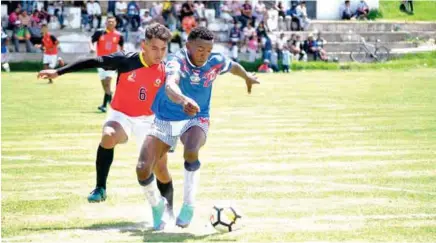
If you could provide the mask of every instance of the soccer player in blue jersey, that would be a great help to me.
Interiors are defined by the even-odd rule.
[[[199,157],[199,150],[205,144],[209,127],[209,113],[212,85],[218,74],[229,72],[244,79],[250,94],[252,85],[259,83],[254,75],[246,72],[242,66],[219,53],[212,53],[214,38],[213,33],[204,27],[197,27],[189,34],[186,48],[173,55],[169,55],[166,67],[166,83],[164,88],[159,91],[153,104],[153,110],[156,115],[153,128],[143,144],[136,169],[138,181],[152,207],[153,217],[153,225],[156,230],[163,229],[166,223],[165,210],[166,201],[159,193],[154,176],[152,172],[160,158],[176,143],[179,136],[184,146],[184,190],[183,205],[176,221],[177,225],[184,228],[190,224],[194,214],[195,197],[198,181],[200,164]]]

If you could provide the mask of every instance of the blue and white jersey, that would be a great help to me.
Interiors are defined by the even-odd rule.
[[[168,56],[166,67],[166,74],[169,75],[178,73],[180,75],[179,86],[184,95],[196,101],[200,108],[200,112],[195,117],[209,117],[209,112],[212,89],[213,82],[219,74],[223,74],[227,72],[231,69],[231,60],[220,53],[216,53],[212,52],[207,62],[202,67],[197,67],[191,63],[186,51],[182,49],[175,54]],[[186,120],[194,118],[184,113],[182,106],[171,101],[165,93],[165,89],[164,87],[159,90],[151,109],[155,112],[157,118],[161,120],[176,121]]]

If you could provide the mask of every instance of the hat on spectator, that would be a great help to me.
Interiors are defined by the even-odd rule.
[[[264,62],[265,63],[269,63],[270,61],[268,59],[264,59],[263,63]]]

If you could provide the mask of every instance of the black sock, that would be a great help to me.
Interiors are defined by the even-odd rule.
[[[167,200],[168,204],[171,209],[173,208],[173,194],[174,190],[172,181],[171,181],[167,183],[163,183],[158,180],[157,181],[157,186],[162,196]]]
[[[97,154],[96,162],[97,182],[96,187],[101,187],[105,189],[106,189],[106,183],[110,168],[111,165],[113,161],[114,153],[114,149],[107,149],[103,148],[101,145],[98,147]]]
[[[106,107],[109,102],[109,105],[112,99],[112,94],[105,94],[105,96],[103,106]]]

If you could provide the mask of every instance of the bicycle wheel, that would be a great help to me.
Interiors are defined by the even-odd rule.
[[[381,46],[376,49],[375,53],[377,61],[381,62],[385,62],[389,60],[389,49],[383,46]]]
[[[367,53],[365,49],[361,47],[358,50],[354,51],[353,50],[350,54],[351,61],[352,60],[355,62],[363,63],[367,61]]]

